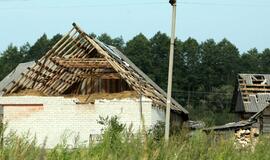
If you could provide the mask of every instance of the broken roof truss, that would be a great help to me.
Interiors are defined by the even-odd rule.
[[[21,77],[13,81],[11,86],[9,85],[3,89],[3,94],[6,95],[20,91],[20,90],[31,89],[37,90],[47,95],[61,95],[73,85],[74,83],[82,81],[88,77],[100,77],[114,79],[121,77],[129,86],[139,94],[147,97],[153,100],[156,105],[164,107],[166,106],[166,93],[138,68],[125,56],[118,50],[114,47],[105,44],[90,36],[84,32],[73,22],[73,28],[64,36],[39,60],[32,66],[27,68],[27,71],[21,74]],[[172,110],[185,114],[189,114],[182,106],[172,99]]]
[[[238,77],[238,82],[237,82],[234,94],[232,107],[237,107],[234,109],[235,108],[231,108],[237,112],[255,113],[259,111],[270,104],[270,75],[266,74],[239,74]]]

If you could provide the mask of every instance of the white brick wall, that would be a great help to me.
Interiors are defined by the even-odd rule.
[[[101,127],[97,122],[100,116],[104,117],[117,115],[120,119],[120,123],[124,123],[128,126],[132,124],[135,133],[141,126],[140,109],[140,103],[138,99],[107,100],[98,100],[93,104],[79,105],[74,102],[78,99],[71,98],[55,97],[43,97],[27,96],[17,97],[11,96],[13,97],[0,97],[0,104],[43,104],[43,107],[37,106],[8,106],[4,107],[4,122],[8,122],[8,126],[6,134],[11,131],[15,131],[19,134],[25,134],[29,131],[31,134],[36,136],[38,144],[42,144],[47,136],[47,147],[50,148],[60,142],[62,136],[65,134],[69,135],[68,142],[69,144],[73,144],[74,138],[79,134],[81,142],[88,142],[90,134],[95,135],[101,133]],[[152,103],[150,99],[144,98],[142,100],[142,110],[144,118],[144,123],[147,128],[151,127],[157,120],[161,120],[165,118],[165,114],[160,110],[156,110],[156,108],[152,108]]]

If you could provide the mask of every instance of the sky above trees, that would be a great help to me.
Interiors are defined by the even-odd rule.
[[[90,0],[15,0],[0,0],[0,18],[1,22],[0,29],[0,51],[5,50],[10,43],[17,45],[22,45],[27,42],[33,44],[38,37],[45,33],[50,37],[58,33],[65,33],[71,26],[72,21],[78,23],[85,31],[92,32],[97,34],[106,33],[114,37],[122,35],[126,42],[136,35],[141,32],[149,38],[153,36],[158,30],[169,34],[170,30],[170,23],[171,9],[167,0],[106,0],[102,1]],[[204,41],[212,38],[218,41],[226,38],[233,43],[243,52],[255,47],[261,51],[265,48],[268,48],[270,43],[270,21],[267,19],[270,14],[270,2],[266,0],[206,0],[182,0],[178,3],[177,18],[177,37],[185,41],[188,37],[192,37],[200,41]]]

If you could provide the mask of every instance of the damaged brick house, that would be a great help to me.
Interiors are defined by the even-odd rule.
[[[3,123],[8,123],[7,132],[11,131],[15,131],[20,134],[28,133],[35,134],[39,144],[43,143],[44,139],[48,136],[47,143],[47,147],[53,147],[59,142],[64,132],[68,132],[71,137],[79,135],[82,142],[87,142],[91,136],[97,135],[101,133],[101,126],[97,122],[100,116],[104,117],[117,115],[120,119],[120,122],[130,125],[132,124],[135,131],[141,128],[143,123],[148,129],[159,121],[165,121],[166,93],[138,68],[122,53],[114,47],[105,44],[83,32],[76,24],[73,24],[73,28],[46,53],[41,59],[36,62],[21,63],[16,69],[0,82],[0,103]],[[188,112],[172,98],[171,123],[172,127],[181,127],[184,121],[188,121]],[[74,139],[70,138],[67,142],[72,143]]]
[[[236,84],[234,93],[232,101],[232,106],[231,111],[235,113],[236,113],[237,117],[236,119],[237,121],[242,120],[246,120],[270,104],[270,75],[266,74],[239,74],[238,76],[238,80]]]

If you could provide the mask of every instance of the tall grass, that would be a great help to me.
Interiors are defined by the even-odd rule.
[[[64,141],[52,149],[45,149],[46,139],[44,142],[44,146],[38,146],[36,142],[35,138],[29,138],[29,136],[19,137],[12,133],[6,136],[0,149],[0,158],[4,160],[34,160],[38,159],[43,160],[93,160],[98,160],[102,159],[111,160],[117,159],[118,160],[134,160],[139,159],[162,160],[166,159],[175,160],[237,160],[242,160],[256,159],[263,160],[270,159],[270,151],[269,153],[270,143],[269,138],[265,136],[261,137],[259,142],[254,151],[248,148],[240,150],[236,150],[233,144],[233,137],[229,138],[216,137],[214,134],[207,135],[200,131],[195,132],[191,137],[185,131],[177,135],[173,135],[168,143],[164,143],[163,138],[157,138],[156,132],[147,133],[143,131],[137,134],[133,134],[127,127],[119,123],[115,117],[109,120],[108,119],[102,124],[106,125],[101,136],[101,141],[97,142],[93,142],[86,146],[75,141],[72,147],[68,146]]]

